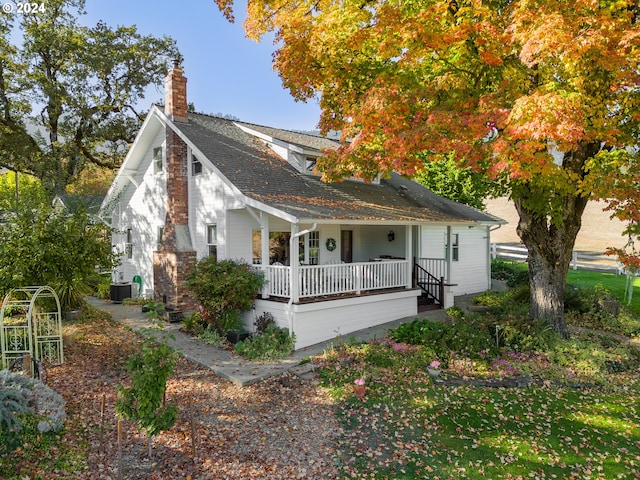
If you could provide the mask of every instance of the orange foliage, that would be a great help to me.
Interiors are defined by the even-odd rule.
[[[626,168],[607,168],[610,157],[592,154],[601,146],[610,149],[640,144],[640,8],[635,0],[494,0],[428,0],[414,1],[384,0],[249,0],[245,26],[248,36],[257,39],[269,31],[275,32],[277,49],[273,63],[293,96],[300,100],[318,98],[322,109],[320,128],[341,130],[346,144],[317,163],[325,179],[334,180],[350,175],[368,178],[392,170],[412,175],[423,161],[417,154],[427,151],[443,155],[454,151],[461,162],[519,182],[541,177],[550,195],[565,191],[571,194],[623,200],[616,208],[630,219],[639,219],[637,180],[629,180],[632,154],[626,161]],[[216,0],[226,16],[233,0]],[[554,162],[550,149],[562,152]]]

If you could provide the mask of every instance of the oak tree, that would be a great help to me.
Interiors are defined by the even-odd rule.
[[[275,32],[274,64],[292,95],[299,100],[318,98],[322,111],[319,127],[341,131],[346,142],[336,152],[329,152],[318,165],[325,180],[337,180],[352,174],[366,179],[394,170],[411,176],[419,169],[425,152],[432,157],[454,153],[461,166],[484,171],[506,186],[519,214],[518,234],[529,251],[532,319],[547,319],[557,332],[568,337],[563,310],[563,292],[573,247],[585,206],[592,197],[610,199],[614,213],[637,222],[640,185],[637,150],[640,122],[640,5],[634,0],[249,0],[245,30],[255,40],[270,32]],[[217,0],[224,13],[232,19],[232,0]]]
[[[48,190],[60,193],[88,163],[113,168],[118,166],[141,123],[142,115],[136,111],[136,103],[143,97],[146,86],[160,83],[168,68],[169,60],[178,56],[174,41],[167,37],[159,38],[141,35],[135,27],[120,26],[114,29],[101,22],[92,27],[83,26],[78,22],[84,11],[84,0],[49,0],[30,13],[14,11],[0,13],[0,166],[32,174],[41,179]]]

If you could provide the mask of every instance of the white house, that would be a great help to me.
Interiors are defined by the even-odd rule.
[[[456,295],[480,292],[490,287],[490,229],[503,223],[501,219],[437,196],[417,183],[397,175],[371,183],[352,180],[325,184],[314,171],[315,161],[325,149],[336,148],[337,143],[325,138],[187,112],[186,79],[176,66],[165,80],[166,101],[164,109],[154,105],[149,113],[103,203],[103,211],[109,215],[118,233],[113,236],[113,245],[123,253],[121,266],[114,274],[114,281],[131,281],[135,275],[142,278],[142,295],[152,296],[174,308],[187,309],[194,306],[183,284],[188,265],[207,255],[246,260],[265,272],[268,283],[255,302],[255,310],[244,315],[247,327],[261,312],[272,312],[278,324],[296,333],[297,349],[384,322],[417,314],[420,302],[448,308]]]

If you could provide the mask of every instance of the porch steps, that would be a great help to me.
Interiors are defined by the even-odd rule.
[[[440,310],[440,305],[432,303],[430,304],[423,304],[419,303],[418,306],[418,313],[420,313],[428,311]]]

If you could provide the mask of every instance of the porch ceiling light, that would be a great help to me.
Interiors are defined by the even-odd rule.
[[[388,233],[387,238],[388,236],[388,241],[390,242],[394,241],[395,237],[395,234],[393,230],[392,230]]]

